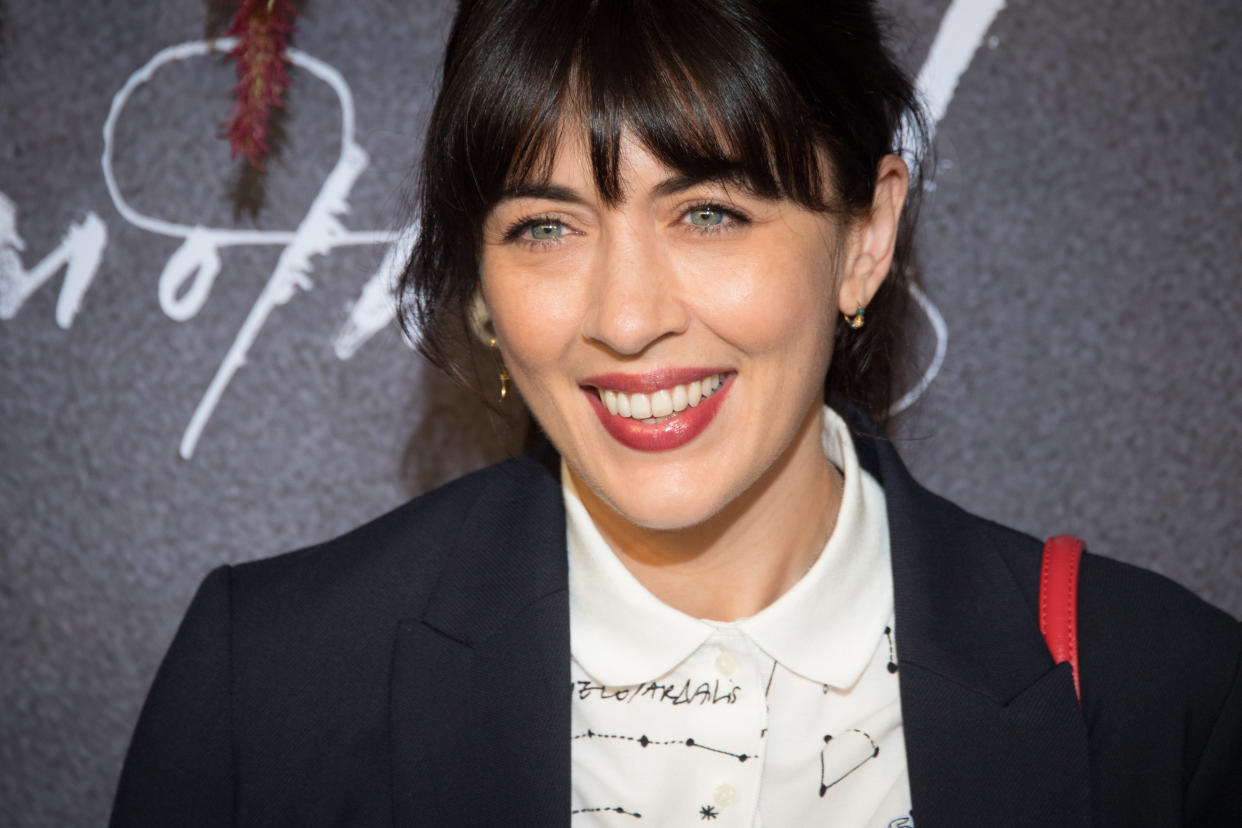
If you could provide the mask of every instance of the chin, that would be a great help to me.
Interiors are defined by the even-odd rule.
[[[691,528],[705,523],[725,509],[732,500],[726,493],[705,488],[700,480],[694,480],[690,487],[632,486],[615,492],[594,490],[621,518],[636,526],[656,531],[673,531]]]

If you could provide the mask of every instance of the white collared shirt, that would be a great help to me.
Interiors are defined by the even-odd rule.
[[[823,440],[825,456],[844,473],[844,491],[834,531],[809,571],[780,598],[752,617],[727,624],[697,619],[666,605],[644,588],[610,550],[578,498],[567,470],[562,466],[569,560],[572,703],[572,818],[575,826],[628,824],[685,825],[710,822],[718,826],[836,826],[892,828],[912,826],[897,674],[888,524],[883,489],[860,468],[846,423],[825,406]]]

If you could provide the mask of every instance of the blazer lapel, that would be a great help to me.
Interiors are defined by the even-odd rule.
[[[540,463],[526,456],[494,471],[492,484],[476,502],[422,617],[402,620],[397,633],[392,676],[392,715],[394,812],[396,825],[505,824],[568,825],[570,798],[568,612],[564,517],[559,479]]]
[[[1087,736],[1068,665],[1054,665],[1039,630],[1036,609],[1040,546],[1033,539],[970,515],[919,486],[872,423],[854,413],[852,417],[860,462],[884,487],[889,514],[902,711],[915,824],[920,828],[940,826],[1053,826],[1090,825],[1091,819]]]

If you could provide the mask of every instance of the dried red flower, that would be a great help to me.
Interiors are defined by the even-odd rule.
[[[282,93],[289,85],[287,47],[298,10],[287,0],[241,0],[228,34],[238,38],[229,56],[236,62],[237,83],[233,90],[235,101],[224,135],[230,142],[233,156],[244,155],[255,169],[263,170],[263,159],[270,151],[268,140],[272,107],[283,108]]]

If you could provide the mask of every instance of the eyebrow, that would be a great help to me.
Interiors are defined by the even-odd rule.
[[[509,186],[502,192],[499,201],[527,198],[542,199],[585,205],[590,203],[588,199],[572,188],[552,184],[523,182]],[[730,175],[696,176],[677,174],[664,179],[652,188],[652,194],[658,197],[664,197],[683,192],[698,185],[711,183],[746,188],[745,178],[740,175]]]
[[[500,197],[499,201],[527,198],[545,199],[580,204],[588,204],[587,199],[573,189],[556,185],[536,183],[520,183],[505,188]]]
[[[740,177],[735,175],[695,176],[680,174],[669,177],[653,187],[653,194],[663,197],[676,194],[702,184],[734,185],[740,182]]]

